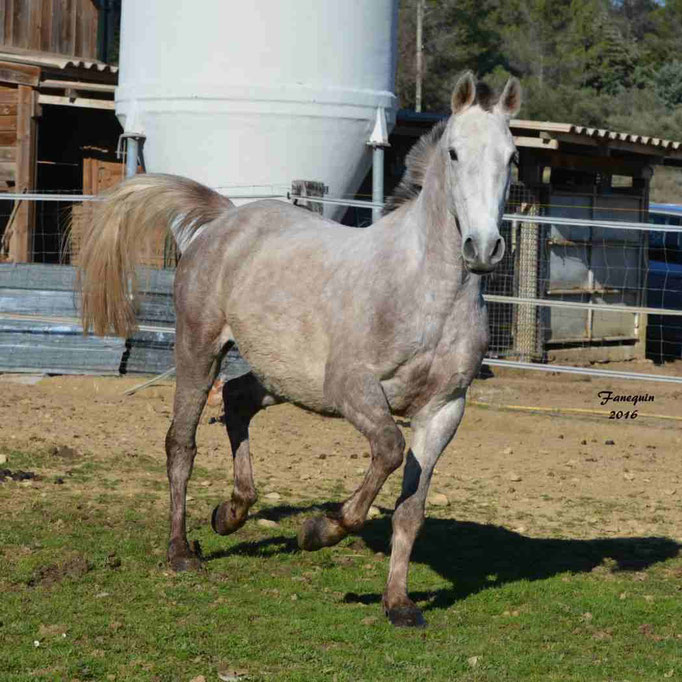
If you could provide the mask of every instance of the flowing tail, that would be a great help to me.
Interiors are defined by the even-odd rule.
[[[147,243],[160,243],[170,229],[181,254],[203,225],[214,220],[234,205],[230,200],[207,187],[189,179],[165,174],[142,174],[124,181],[106,194],[102,201],[96,202],[93,218],[86,229],[81,248],[77,287],[81,294],[81,315],[84,334],[92,328],[96,335],[104,335],[112,332],[119,336],[128,337],[137,327],[134,302],[137,285],[136,267]]]

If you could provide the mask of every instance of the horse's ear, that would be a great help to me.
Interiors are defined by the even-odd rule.
[[[451,101],[452,113],[457,114],[468,108],[474,103],[476,96],[476,81],[471,71],[466,71],[458,80],[456,85],[453,91]]]
[[[508,80],[496,106],[497,110],[504,115],[512,117],[517,114],[521,106],[522,96],[520,83],[516,77],[510,77]]]

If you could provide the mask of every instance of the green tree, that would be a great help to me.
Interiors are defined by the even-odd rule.
[[[676,60],[662,65],[655,74],[654,81],[657,92],[661,99],[671,108],[682,104],[682,61]]]
[[[570,122],[682,140],[682,65],[680,51],[682,31],[682,0],[425,0],[423,101],[425,110],[448,111],[452,84],[460,71],[469,68],[495,86],[500,87],[510,74],[519,77],[525,90],[521,117]],[[403,0],[400,11],[398,90],[403,106],[413,106],[415,87],[416,0]]]

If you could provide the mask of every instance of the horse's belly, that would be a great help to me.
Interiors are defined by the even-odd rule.
[[[324,381],[326,353],[313,338],[304,338],[292,333],[285,334],[256,325],[254,333],[235,333],[235,337],[240,353],[249,364],[260,381],[270,393],[282,400],[295,403],[318,412],[330,412],[331,408],[324,399]]]

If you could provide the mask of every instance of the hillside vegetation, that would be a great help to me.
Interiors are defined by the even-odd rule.
[[[423,107],[424,111],[447,111],[454,77],[466,68],[497,87],[510,75],[518,76],[524,88],[524,105],[518,117],[539,120],[562,121],[678,140],[682,140],[682,0],[425,0],[423,39],[424,50]],[[417,0],[402,0],[400,13],[397,88],[402,107],[415,107]],[[652,200],[682,202],[682,179],[679,173],[658,173],[652,188]]]

